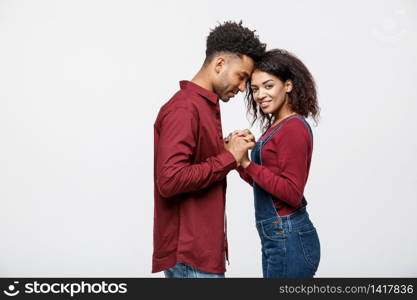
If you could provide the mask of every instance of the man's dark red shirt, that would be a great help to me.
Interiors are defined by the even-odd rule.
[[[220,114],[219,99],[216,94],[188,81],[180,81],[181,89],[161,108],[154,126],[154,247],[152,272],[158,272],[174,266],[176,262],[186,263],[206,272],[219,273],[225,273],[225,250],[227,253],[227,241],[225,231],[225,206],[226,176],[228,172],[236,167],[236,162],[232,154],[224,149]]]

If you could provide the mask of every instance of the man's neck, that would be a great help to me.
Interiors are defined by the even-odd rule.
[[[209,80],[207,73],[203,70],[205,69],[201,69],[192,79],[191,82],[192,82],[200,86],[201,87],[206,89],[212,92],[214,92],[213,86],[211,80]]]

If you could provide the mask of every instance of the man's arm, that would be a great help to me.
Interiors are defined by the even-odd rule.
[[[159,139],[158,148],[156,152],[157,172],[156,176],[158,191],[164,197],[168,198],[181,193],[197,191],[202,189],[224,178],[230,170],[237,168],[236,160],[232,153],[226,150],[223,151],[217,155],[207,158],[204,162],[197,164],[192,164],[194,153],[196,148],[197,136],[197,127],[198,121],[191,111],[186,108],[179,108],[169,112],[165,115],[161,122],[159,133]]]

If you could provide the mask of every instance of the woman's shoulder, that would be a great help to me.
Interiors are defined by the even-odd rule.
[[[277,141],[283,139],[295,141],[311,141],[311,134],[309,125],[305,122],[308,122],[302,117],[297,115],[297,117],[293,117],[287,120],[281,127],[278,134],[274,135],[274,140]]]
[[[305,118],[299,115],[296,115],[287,119],[282,125],[280,129],[280,131],[291,132],[295,133],[298,132],[307,132],[307,134],[310,130],[310,126]]]
[[[309,127],[310,126],[305,118],[299,115],[297,115],[295,116],[290,118],[283,124],[282,129],[290,130],[303,131],[307,130],[308,131],[310,130]]]

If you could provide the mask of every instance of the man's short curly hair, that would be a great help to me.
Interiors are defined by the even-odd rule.
[[[241,21],[238,23],[231,21],[227,21],[217,26],[212,30],[207,38],[206,51],[206,57],[205,62],[209,62],[217,52],[228,52],[240,56],[245,55],[250,57],[256,62],[265,52],[266,45],[261,42],[255,32],[243,26]]]

